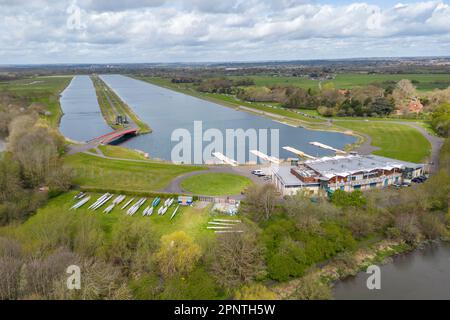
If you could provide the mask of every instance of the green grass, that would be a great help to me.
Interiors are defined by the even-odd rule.
[[[123,159],[138,160],[148,160],[144,155],[144,154],[135,150],[130,149],[118,146],[106,145],[101,145],[98,147],[105,156],[110,157]]]
[[[152,131],[150,127],[138,117],[130,107],[123,101],[120,98],[112,89],[107,86],[105,82],[101,80],[98,76],[92,76],[91,79],[93,82],[96,91],[97,97],[98,102],[103,115],[108,124],[115,129],[119,129],[124,128],[120,125],[116,125],[116,119],[117,113],[122,115],[126,115],[128,119],[132,120],[139,128],[141,134],[148,133]]]
[[[199,195],[209,195],[213,196],[230,195],[234,195],[238,194],[253,183],[249,178],[243,176],[225,173],[206,173],[187,178],[180,183],[183,190]]]
[[[344,128],[367,134],[372,137],[372,145],[380,148],[380,150],[374,151],[373,154],[384,156],[405,161],[418,162],[424,161],[430,154],[431,150],[431,146],[427,139],[417,130],[407,125],[376,122],[364,122],[340,121],[335,124]]]
[[[95,217],[100,223],[107,240],[115,225],[122,223],[129,220],[142,224],[147,232],[152,234],[159,238],[160,236],[181,230],[193,237],[198,244],[205,246],[216,236],[211,230],[206,229],[210,216],[211,205],[203,208],[189,207],[180,207],[175,217],[171,220],[169,219],[177,205],[175,204],[168,210],[164,216],[159,216],[156,211],[150,216],[143,216],[142,212],[149,205],[153,198],[147,198],[147,202],[143,205],[135,215],[129,217],[121,207],[133,196],[127,196],[127,198],[109,214],[103,213],[103,211],[107,206],[106,204],[96,211],[88,210],[88,207],[98,199],[102,194],[96,193],[88,193],[91,197],[90,201],[81,208],[76,210],[68,210],[78,201],[73,198],[77,192],[68,192],[50,200],[46,205],[39,209],[36,214],[21,225],[0,228],[0,235],[5,234],[14,234],[20,238],[21,236],[27,239],[33,238],[36,242],[42,241],[39,233],[45,233],[45,224],[55,219],[54,215],[67,215],[67,219],[84,219],[87,217]],[[33,247],[33,241],[29,244]],[[38,246],[40,244],[36,243],[34,245]],[[112,200],[107,203],[111,204]]]
[[[428,91],[436,89],[443,89],[450,86],[450,74],[375,74],[353,73],[343,73],[341,74],[337,74],[334,80],[323,81],[322,85],[329,83],[333,84],[335,88],[342,89],[349,89],[360,86],[366,86],[372,84],[378,84],[384,86],[393,85],[397,82],[403,79],[408,79],[417,82],[415,84],[419,91]],[[253,76],[231,77],[235,79],[242,78],[250,78],[254,80],[256,86],[272,86],[276,85],[287,86],[294,86],[306,89],[319,89],[319,81],[301,77],[291,77],[269,76]]]
[[[35,103],[43,104],[46,106],[46,110],[50,112],[50,115],[44,116],[52,127],[58,127],[62,112],[59,102],[59,95],[69,84],[72,78],[71,76],[56,76],[50,77],[32,77],[24,79],[12,81],[6,81],[0,82],[0,91],[5,91],[12,94],[16,98],[20,100],[25,100],[28,104]]]
[[[81,153],[65,157],[65,165],[73,169],[75,176],[74,183],[84,187],[136,191],[156,191],[165,187],[169,184],[171,180],[180,175],[186,173],[199,170],[204,170],[204,168],[199,166],[191,166],[167,164],[148,161],[138,162],[133,161],[104,159],[96,156]]]

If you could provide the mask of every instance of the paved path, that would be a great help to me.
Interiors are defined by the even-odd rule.
[[[191,194],[190,192],[184,190],[181,186],[181,182],[187,178],[198,175],[212,173],[226,173],[239,175],[247,177],[252,180],[256,184],[260,184],[267,183],[267,181],[260,177],[257,177],[250,172],[258,167],[259,170],[260,166],[244,166],[232,167],[223,165],[225,166],[207,166],[208,170],[200,171],[190,172],[177,177],[171,181],[171,182],[166,188],[159,190],[163,192]],[[242,198],[242,195],[232,195],[231,198],[238,199]]]

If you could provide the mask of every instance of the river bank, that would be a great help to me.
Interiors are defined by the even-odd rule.
[[[380,265],[380,272],[381,288],[378,290],[368,290],[366,283],[367,279],[370,275],[363,271],[354,276],[349,277],[334,284],[333,291],[334,298],[338,300],[352,300],[356,299],[363,300],[386,299],[392,300],[401,299],[450,299],[450,276],[448,272],[450,268],[450,243],[446,242],[432,242],[420,246],[413,251],[399,254],[387,259],[387,263]]]

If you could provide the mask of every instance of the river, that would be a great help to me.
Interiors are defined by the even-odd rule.
[[[342,149],[347,144],[355,142],[355,137],[333,132],[315,131],[290,126],[259,116],[237,110],[170,90],[128,77],[120,75],[103,75],[102,79],[131,107],[142,120],[148,123],[153,130],[151,134],[143,135],[123,143],[124,146],[142,150],[149,153],[153,157],[170,160],[172,148],[178,143],[171,141],[172,131],[183,127],[192,133],[194,129],[194,121],[202,121],[203,130],[214,128],[222,131],[224,138],[226,129],[278,129],[280,138],[279,154],[282,158],[295,157],[295,155],[284,150],[282,146],[292,146],[314,156],[321,156],[333,154],[331,152],[312,146],[308,142],[317,141]],[[267,147],[268,153],[271,153],[270,134],[269,130]],[[248,144],[245,154],[249,155]],[[249,160],[248,155],[244,161]]]
[[[337,283],[334,288],[334,295],[335,299],[342,300],[357,299],[361,300],[380,299],[392,300],[409,299],[450,299],[450,243],[440,243],[427,246],[424,248],[410,253],[399,255],[393,258],[393,261],[385,265],[380,266],[381,270],[381,290],[368,290],[366,284],[369,274],[362,272]]]
[[[60,101],[61,107],[64,114],[61,119],[60,130],[65,137],[75,141],[84,142],[112,131],[105,121],[101,113],[98,103],[94,86],[89,76],[75,76],[68,87],[63,92]]]
[[[259,137],[262,129],[267,129],[267,153],[275,156],[277,152],[281,158],[295,157],[295,155],[283,149],[282,146],[291,146],[314,156],[330,155],[334,153],[311,145],[308,142],[318,141],[337,148],[344,148],[346,144],[355,143],[356,137],[334,132],[316,131],[290,126],[256,115],[226,107],[207,101],[160,87],[143,81],[120,75],[102,75],[102,79],[128,104],[141,119],[149,124],[153,131],[151,134],[141,135],[123,143],[122,146],[147,152],[153,158],[171,160],[172,151],[179,141],[171,141],[172,133],[177,129],[186,129],[190,133],[194,133],[194,121],[202,121],[202,133],[211,128],[218,129],[225,138],[227,129],[255,129]],[[63,93],[60,101],[64,114],[62,118],[60,127],[61,131],[66,137],[76,141],[87,141],[108,132],[112,131],[105,122],[100,112],[92,82],[88,76],[76,76]],[[230,148],[232,158],[237,160],[241,163],[251,160],[249,156],[250,147],[247,139],[244,144],[244,157],[238,158],[237,151],[238,139],[234,139],[234,149]],[[273,155],[271,146],[272,129],[278,129],[280,139],[279,146]],[[229,155],[226,145],[229,141],[224,138],[223,150],[214,150]],[[193,154],[195,142],[191,142],[191,150]],[[202,160],[208,161],[212,159],[209,153],[210,158],[206,157]],[[203,142],[203,148],[211,143]],[[255,149],[262,149],[259,144]],[[265,139],[258,139],[259,143]],[[194,160],[193,156],[189,159]]]

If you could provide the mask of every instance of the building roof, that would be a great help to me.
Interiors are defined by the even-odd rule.
[[[311,185],[303,182],[294,175],[291,173],[291,169],[298,169],[298,167],[294,166],[278,166],[277,168],[273,170],[273,172],[281,181],[285,186],[302,186]]]
[[[315,160],[306,161],[305,164],[317,172],[322,176],[328,179],[338,176],[344,177],[359,172],[370,172],[376,170],[391,170],[395,168],[401,169],[410,168],[415,169],[423,167],[423,165],[373,155],[347,155],[345,156],[325,157]]]

